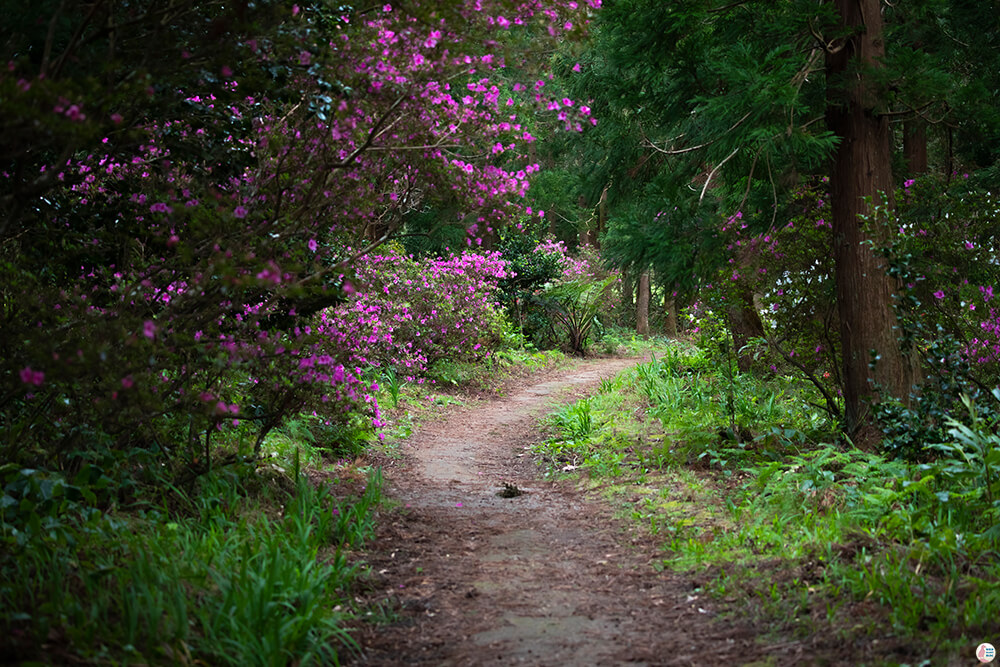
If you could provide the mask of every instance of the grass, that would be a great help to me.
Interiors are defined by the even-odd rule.
[[[156,508],[100,511],[79,502],[65,502],[38,523],[26,518],[22,511],[42,507],[49,479],[15,488],[24,471],[7,471],[7,499],[12,490],[21,492],[18,510],[5,502],[2,524],[3,555],[0,559],[0,636],[8,659],[52,663],[170,664],[193,662],[241,665],[336,664],[343,652],[354,647],[352,638],[341,628],[350,609],[348,587],[359,569],[347,553],[371,535],[374,509],[381,497],[380,473],[371,471],[364,489],[355,497],[335,498],[326,484],[313,485],[295,469],[291,491],[280,484],[260,484],[257,471],[220,470],[201,480],[201,490],[183,510]],[[251,491],[245,474],[258,489]]]
[[[535,449],[547,475],[581,475],[639,529],[663,541],[662,569],[697,575],[703,590],[783,636],[828,636],[871,647],[866,655],[877,662],[881,651],[885,662],[921,655],[944,663],[993,638],[1000,611],[1000,571],[995,484],[1000,441],[974,414],[967,427],[954,426],[955,442],[937,447],[944,455],[930,463],[911,464],[836,443],[833,428],[808,388],[780,375],[763,382],[749,375],[728,376],[697,348],[677,342],[650,361],[603,383],[597,395],[559,410],[548,420],[548,438]]]

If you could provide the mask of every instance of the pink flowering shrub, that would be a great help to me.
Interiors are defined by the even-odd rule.
[[[709,311],[736,335],[750,336],[757,327],[758,338],[733,341],[739,354],[762,370],[777,372],[790,371],[805,378],[819,391],[831,416],[840,415],[839,337],[832,258],[828,250],[832,242],[825,178],[793,193],[781,217],[762,233],[753,229],[740,211],[723,220],[718,232],[728,255],[726,263],[705,285],[701,294],[701,312]],[[695,322],[696,331],[703,326]]]
[[[886,436],[885,446],[894,453],[917,461],[937,456],[927,445],[952,441],[947,425],[950,418],[969,425],[979,417],[994,425],[1000,418],[1000,395],[993,390],[1000,385],[1000,311],[995,300],[995,290],[1000,289],[1000,269],[996,260],[999,207],[990,182],[977,185],[973,180],[959,177],[950,182],[930,176],[917,180],[907,180],[898,197],[897,234],[882,250],[900,284],[897,310],[900,314],[901,332],[922,367],[922,385],[909,406],[886,403],[879,406],[879,418]],[[976,404],[977,418],[962,404],[967,396]]]
[[[496,346],[503,328],[503,315],[495,302],[498,281],[507,277],[506,263],[497,252],[483,253],[466,252],[445,257],[416,259],[397,253],[383,253],[364,257],[356,263],[357,292],[343,303],[322,313],[318,329],[332,350],[347,351],[352,365],[391,367],[408,381],[422,382],[428,367],[440,360],[474,360],[484,358]]]
[[[878,251],[886,258],[887,271],[897,279],[896,310],[900,320],[900,338],[922,368],[922,385],[907,407],[884,401],[877,408],[887,450],[912,458],[926,458],[925,443],[947,440],[946,419],[962,415],[961,394],[973,395],[982,409],[996,404],[989,390],[1000,384],[1000,310],[994,297],[1000,286],[1000,273],[996,260],[999,205],[996,197],[963,177],[949,184],[934,176],[918,180],[907,179],[896,196],[895,233]],[[702,300],[716,316],[728,317],[735,311],[754,309],[760,316],[764,331],[756,357],[773,370],[792,369],[809,380],[821,393],[832,416],[840,414],[839,345],[833,269],[828,250],[832,242],[822,181],[793,195],[786,217],[762,234],[751,229],[740,213],[730,217],[719,227],[730,255],[727,266],[702,291]]]
[[[994,300],[995,292],[1000,293],[1000,270],[996,259],[999,239],[997,230],[1000,219],[1000,200],[990,191],[970,183],[967,178],[960,178],[950,185],[939,179],[929,177],[919,180],[907,180],[901,193],[897,216],[897,235],[884,251],[893,261],[893,271],[899,276],[904,297],[901,301],[908,322],[930,335],[934,332],[955,337],[960,342],[962,355],[991,383],[1000,381],[1000,310]]]
[[[545,95],[515,103],[501,97],[504,43],[529,32],[534,45],[582,33],[589,12],[601,3],[555,0],[418,2],[361,9],[259,2],[221,17],[217,5],[183,0],[165,11],[155,3],[70,3],[53,16],[20,15],[0,26],[0,256],[6,280],[0,294],[0,415],[4,426],[0,456],[36,465],[71,467],[100,450],[118,456],[145,451],[197,472],[209,464],[219,432],[253,454],[269,430],[300,410],[316,410],[332,422],[362,413],[376,429],[381,423],[372,387],[359,379],[369,362],[420,370],[444,356],[485,354],[499,322],[487,286],[504,271],[496,257],[471,254],[423,264],[376,253],[413,211],[447,202],[461,227],[499,225],[525,213],[520,202],[537,167],[528,150],[533,138],[517,115],[527,108],[555,115],[572,131],[590,115],[572,100],[549,113]],[[49,59],[37,45],[57,45]]]

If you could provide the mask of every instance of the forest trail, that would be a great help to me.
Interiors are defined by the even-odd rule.
[[[393,600],[394,614],[389,623],[365,624],[357,635],[364,653],[349,659],[349,665],[621,665],[790,664],[804,659],[758,643],[753,628],[737,619],[715,618],[720,610],[696,590],[700,584],[689,576],[654,571],[656,544],[628,533],[608,508],[589,500],[572,483],[547,481],[540,476],[527,448],[539,439],[538,420],[563,403],[595,392],[601,381],[636,363],[635,359],[595,359],[527,379],[502,398],[456,410],[420,428],[403,444],[404,460],[385,471],[388,496],[401,505],[383,517],[368,560],[373,573],[371,600]],[[524,492],[511,498],[499,495],[507,483]]]

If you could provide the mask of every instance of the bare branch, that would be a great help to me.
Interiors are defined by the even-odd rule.
[[[712,145],[737,128],[751,115],[752,111],[748,111],[746,114],[720,136],[708,142],[695,146],[682,149],[664,149],[657,146],[650,140],[644,137],[646,145],[664,154],[671,155],[678,155],[687,153],[702,149]]]
[[[92,5],[90,11],[81,23],[57,61],[51,74],[51,78],[57,78],[66,60],[76,47],[83,33],[103,3],[99,0]]]
[[[717,13],[727,11],[734,8],[747,4],[753,0],[738,0],[731,3],[720,7],[708,9],[707,12],[710,13]]]
[[[842,40],[840,46],[833,46],[839,40],[835,39],[828,42],[817,32],[811,20],[807,22],[810,33],[814,38],[822,47],[825,52],[832,55],[837,53],[843,49],[846,45],[846,40]]]
[[[778,208],[778,199],[776,186],[773,177],[769,155],[766,155],[766,162],[768,173],[768,177],[772,187],[773,199],[773,212],[770,226],[773,227],[777,216]]]
[[[43,53],[40,71],[42,75],[47,75],[50,58],[55,35],[56,26],[59,18],[64,10],[66,2],[62,0],[58,8],[53,15],[50,21]]]
[[[722,166],[739,152],[740,147],[737,147],[710,172],[706,180],[699,197],[699,204],[701,203],[706,193],[712,178],[718,170]]]
[[[753,161],[751,165],[750,171],[747,177],[747,185],[742,199],[738,208],[741,212],[747,200],[752,183],[753,176],[760,153],[759,151],[755,153]]]
[[[383,130],[382,126],[387,122],[393,112],[404,100],[406,96],[400,96],[372,126],[364,143],[356,149],[346,158],[342,161],[331,165],[329,169],[342,169],[351,165],[360,155],[371,147],[374,141],[388,129]]]

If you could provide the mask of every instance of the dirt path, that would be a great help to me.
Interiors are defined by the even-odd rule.
[[[354,664],[379,665],[693,665],[791,662],[791,655],[777,656],[756,642],[753,631],[736,619],[719,620],[713,603],[698,596],[696,580],[653,570],[656,553],[648,541],[630,537],[605,508],[586,500],[571,484],[542,481],[525,448],[538,439],[537,420],[560,403],[596,391],[602,377],[610,377],[636,362],[619,359],[582,361],[569,369],[531,380],[502,399],[455,412],[415,433],[406,444],[404,463],[386,472],[389,496],[401,503],[400,510],[384,518],[369,561],[375,574],[371,599],[394,601],[395,613],[391,623],[363,626],[359,638],[365,653]],[[508,482],[525,493],[508,499],[497,495]]]

